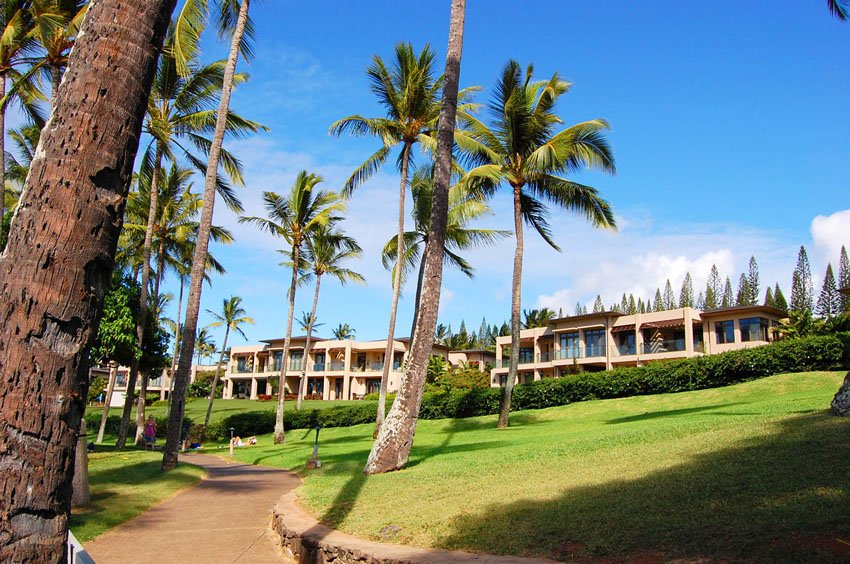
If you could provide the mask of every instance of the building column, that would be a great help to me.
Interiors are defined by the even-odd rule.
[[[610,317],[606,317],[605,326],[605,342],[606,370],[610,370],[614,367],[611,360],[614,344],[613,335],[611,331],[611,321]]]
[[[226,379],[225,384],[223,391],[223,399],[231,399],[232,397],[232,390],[233,384],[232,380],[228,379]]]
[[[330,400],[331,386],[331,380],[328,376],[323,376],[323,400],[328,401]]]
[[[691,310],[688,308],[684,308],[684,317],[685,349],[686,353],[689,357],[694,355],[693,330],[693,323],[691,315]]]
[[[258,381],[256,377],[251,377],[250,399],[255,400],[257,399]]]

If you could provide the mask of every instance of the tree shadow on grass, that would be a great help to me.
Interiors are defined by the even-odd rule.
[[[660,411],[648,412],[642,414],[622,417],[607,420],[605,424],[616,424],[629,423],[661,418],[673,417],[697,413],[708,412],[739,405],[745,405],[749,402],[732,402],[732,403],[686,408]],[[735,413],[729,415],[746,415],[746,413]]]
[[[850,422],[820,413],[800,416],[772,424],[766,436],[745,439],[733,447],[695,456],[691,461],[632,480],[616,481],[554,493],[549,501],[520,500],[489,506],[477,514],[461,515],[453,520],[450,534],[438,541],[441,547],[494,553],[544,556],[557,559],[606,558],[625,560],[636,555],[693,559],[707,558],[753,561],[848,561],[850,536],[850,446],[847,440]]]

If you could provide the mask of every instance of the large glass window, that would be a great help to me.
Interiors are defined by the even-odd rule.
[[[519,356],[519,363],[523,364],[534,363],[534,352],[532,347],[524,347],[520,349]]]
[[[282,356],[282,351],[274,351],[273,354],[273,363],[272,370],[277,372],[281,370]]]
[[[631,331],[623,331],[618,334],[618,350],[621,355],[634,355],[636,352],[636,348],[635,333]]]
[[[576,358],[580,357],[580,341],[578,332],[570,332],[560,334],[560,347],[561,349],[560,358],[564,359],[567,358]]]
[[[585,331],[585,340],[587,355],[587,357],[604,356],[605,354],[605,329],[593,329]]]
[[[242,373],[249,372],[247,357],[241,356],[243,357],[237,357],[237,372]]]
[[[715,322],[715,329],[717,342],[718,344],[733,343],[735,342],[734,327],[734,323],[731,319],[727,321],[723,321]]]
[[[703,326],[700,324],[693,324],[693,347],[696,352],[704,352],[703,333]]]
[[[753,318],[741,319],[739,322],[741,333],[741,339],[743,342],[754,341],[768,341],[769,329],[769,321],[763,318],[755,317]]]

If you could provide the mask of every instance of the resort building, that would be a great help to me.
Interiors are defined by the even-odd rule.
[[[359,399],[368,393],[379,392],[387,340],[372,341],[332,340],[312,337],[308,357],[304,358],[306,336],[292,337],[286,365],[285,394],[295,394],[304,368],[307,381],[306,395],[310,398],[328,400]],[[256,399],[260,396],[273,394],[270,382],[278,382],[283,362],[284,338],[263,341],[258,345],[235,346],[230,349],[230,357],[224,376],[223,399],[238,398]],[[392,364],[388,381],[388,392],[395,392],[400,384],[401,368],[409,350],[410,340],[406,338],[394,339]],[[450,354],[446,347],[435,344],[432,354],[446,357]]]
[[[786,311],[766,306],[743,306],[707,311],[702,311],[689,307],[650,313],[627,315],[611,311],[554,319],[545,327],[521,330],[517,382],[524,383],[544,378],[559,377],[585,370],[592,371],[607,370],[621,366],[636,366],[655,361],[686,358],[767,344],[772,338],[770,328],[787,316]],[[496,359],[491,374],[491,386],[505,386],[509,367],[511,336],[496,338]]]

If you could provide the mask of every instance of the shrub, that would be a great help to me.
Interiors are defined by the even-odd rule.
[[[434,383],[437,385],[448,388],[485,388],[489,387],[490,381],[489,373],[486,373],[473,366],[454,367],[437,376]]]
[[[118,434],[121,419],[121,415],[109,415],[107,419],[105,430],[105,434],[114,436]],[[89,433],[96,432],[99,428],[101,417],[100,413],[90,413],[85,415],[87,430]],[[164,417],[155,417],[157,428],[156,438],[165,438],[166,434],[168,420]],[[192,423],[191,419],[184,417],[181,437],[187,437]],[[134,433],[135,421],[131,419],[130,426],[129,437],[131,441]]]
[[[156,402],[160,400],[160,394],[158,393],[147,393],[145,397],[145,404],[146,406],[150,406],[154,404]]]
[[[108,379],[101,377],[96,377],[91,381],[88,392],[87,399],[89,403],[97,402],[101,395],[105,398],[105,390],[108,385]]]

